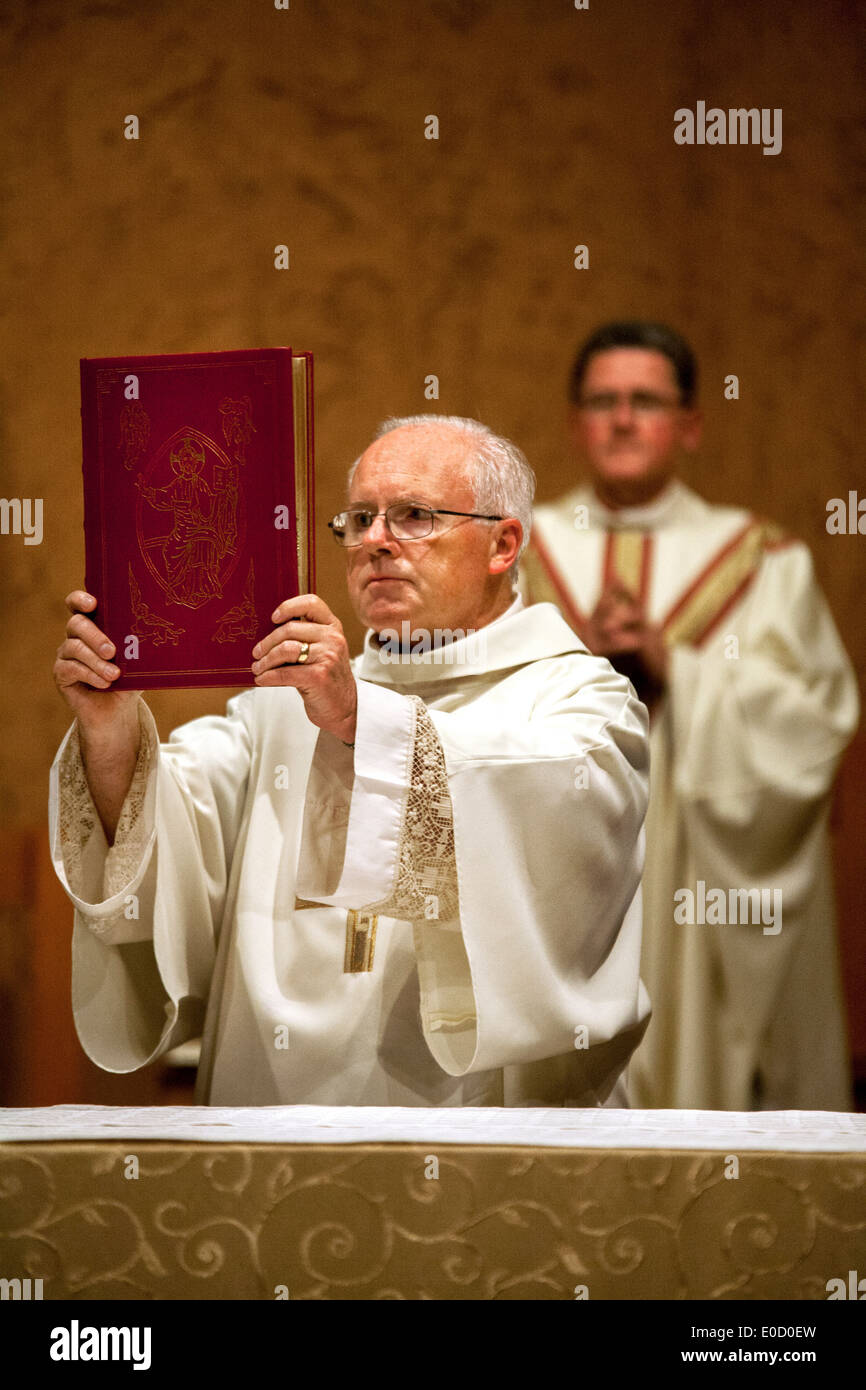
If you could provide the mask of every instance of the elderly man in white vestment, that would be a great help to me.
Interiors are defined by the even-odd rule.
[[[152,715],[138,692],[112,690],[114,645],[87,616],[99,596],[70,593],[66,637],[58,651],[54,680],[76,716],[51,769],[52,850],[57,871],[74,905],[73,1006],[79,1036],[90,1057],[108,1071],[131,1072],[188,1038],[203,1035],[196,1099],[213,1104],[627,1105],[626,1065],[645,1028],[650,1006],[640,978],[640,881],[648,776],[647,710],[606,659],[590,655],[552,605],[527,610],[514,589],[515,566],[529,530],[534,477],[521,452],[474,421],[430,416],[387,422],[350,474],[349,504],[330,524],[346,555],[349,596],[367,631],[363,654],[351,662],[340,623],[319,595],[280,601],[271,632],[251,652],[255,686],[230,701],[226,714],[190,721],[161,746]]]
[[[695,359],[684,339],[661,324],[626,322],[605,325],[590,337],[576,356],[570,382],[570,427],[589,481],[556,502],[536,509],[531,546],[522,570],[523,593],[532,601],[554,599],[588,647],[628,674],[651,711],[652,774],[644,884],[643,976],[653,1001],[653,1018],[631,1072],[632,1100],[642,1106],[739,1109],[850,1108],[851,1096],[827,831],[828,803],[838,761],[858,722],[856,679],[814,575],[810,552],[775,525],[736,507],[709,505],[676,476],[682,457],[700,443]]]

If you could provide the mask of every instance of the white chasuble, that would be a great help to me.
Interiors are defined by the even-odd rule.
[[[368,642],[357,662],[358,716],[354,750],[312,726],[294,689],[253,689],[230,700],[226,716],[195,719],[160,746],[152,715],[141,701],[142,751],[111,849],[87,790],[73,724],[51,768],[52,852],[56,869],[74,905],[73,1006],[79,1037],[90,1058],[109,1071],[130,1072],[190,1037],[203,1036],[196,1099],[212,1104],[527,1105],[626,1105],[625,1067],[645,1028],[650,1006],[640,979],[640,882],[648,777],[647,717],[625,678],[586,651],[552,605],[526,610],[518,600],[501,619],[444,647],[404,656]]]
[[[641,600],[650,622],[662,625],[670,659],[668,689],[654,708],[651,727],[651,793],[647,824],[642,973],[653,1003],[653,1018],[630,1073],[632,1103],[643,1107],[749,1109],[850,1109],[851,1098],[827,830],[829,796],[839,759],[858,722],[858,697],[854,674],[816,581],[808,548],[741,510],[710,505],[676,480],[647,507],[610,513],[587,488],[537,510],[522,584],[530,600],[553,598],[578,630],[612,578]]]

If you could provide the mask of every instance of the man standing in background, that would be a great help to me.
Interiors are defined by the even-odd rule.
[[[657,323],[610,323],[593,333],[574,359],[569,388],[571,437],[588,473],[588,484],[535,511],[532,541],[523,566],[524,592],[531,601],[554,600],[587,646],[629,676],[651,713],[651,794],[647,828],[642,971],[655,1013],[630,1071],[633,1104],[650,1107],[850,1109],[851,1100],[827,826],[831,788],[841,755],[858,725],[857,683],[803,544],[743,509],[710,505],[676,476],[683,456],[699,446],[701,432],[695,356],[680,335]]]

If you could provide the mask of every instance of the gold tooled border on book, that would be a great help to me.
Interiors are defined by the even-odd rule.
[[[299,593],[308,593],[310,584],[309,556],[308,463],[309,459],[308,398],[308,358],[304,355],[293,355],[292,364],[293,394],[294,465],[295,513],[298,584]]]

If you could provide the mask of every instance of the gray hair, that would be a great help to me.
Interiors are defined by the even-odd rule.
[[[531,529],[532,505],[536,483],[535,474],[522,450],[512,442],[498,435],[475,419],[448,415],[422,414],[405,417],[390,417],[379,426],[374,436],[374,441],[397,429],[413,426],[444,426],[461,431],[470,437],[475,447],[470,462],[470,480],[478,512],[518,518],[524,531],[518,559],[528,544]],[[348,481],[350,487],[360,458],[351,465]],[[517,561],[512,567],[512,581],[516,584],[517,566]]]

